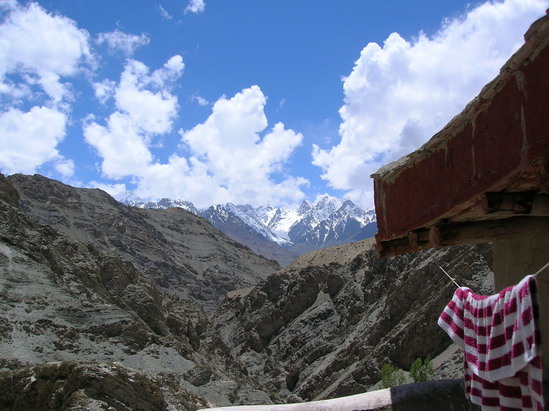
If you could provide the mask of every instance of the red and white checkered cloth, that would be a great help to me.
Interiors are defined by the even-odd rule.
[[[483,410],[544,410],[542,365],[539,328],[537,324],[538,316],[536,282],[534,276],[527,276],[519,284],[506,288],[498,294],[490,296],[482,296],[474,293],[467,287],[458,288],[451,301],[445,308],[439,318],[438,323],[464,351],[464,377],[466,394],[473,404],[481,405]]]

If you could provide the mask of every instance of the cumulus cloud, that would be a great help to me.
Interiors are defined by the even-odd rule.
[[[192,13],[196,13],[196,14],[204,12],[205,8],[205,1],[203,0],[190,0],[189,4],[188,5],[185,10],[185,13],[191,12]]]
[[[264,109],[266,98],[258,86],[252,86],[229,99],[224,97],[218,100],[213,106],[212,113],[207,120],[188,131],[181,131],[182,141],[193,154],[194,166],[198,170],[202,170],[205,177],[209,175],[215,180],[219,197],[231,195],[231,201],[246,202],[257,204],[282,201],[284,197],[290,202],[298,201],[304,197],[300,187],[308,182],[304,179],[285,176],[276,181],[272,178],[275,173],[283,173],[283,166],[293,152],[301,143],[303,138],[301,134],[285,128],[283,123],[276,123],[262,138],[259,134],[267,128],[268,124]]]
[[[160,70],[149,74],[148,68],[141,63],[133,61],[128,62],[114,93],[116,110],[106,120],[104,126],[91,117],[84,125],[84,135],[87,142],[95,148],[102,159],[100,167],[103,175],[116,181],[128,177],[136,184],[135,195],[144,198],[178,197],[191,200],[198,206],[208,206],[215,203],[234,202],[244,202],[252,204],[294,202],[302,200],[304,195],[299,187],[308,183],[305,179],[286,176],[283,166],[303,140],[302,135],[286,128],[279,122],[269,129],[264,110],[267,99],[258,86],[249,87],[231,98],[222,97],[213,105],[211,114],[205,122],[197,125],[188,131],[180,130],[181,142],[180,152],[174,152],[165,163],[154,157],[153,135],[170,134],[178,100],[169,92],[174,71],[178,71],[183,63],[178,59],[172,59]]]
[[[163,67],[150,74],[147,66],[140,62],[133,60],[128,61],[114,95],[118,110],[127,113],[134,123],[145,132],[161,134],[168,132],[171,128],[173,120],[176,116],[178,107],[176,95],[171,94],[170,89],[182,73],[184,66],[181,56],[177,55],[171,58]]]
[[[6,15],[0,26],[0,93],[8,93],[14,91],[29,90],[37,84],[44,90],[54,103],[60,103],[69,93],[69,89],[66,84],[61,81],[62,77],[75,75],[85,61],[90,63],[93,59],[89,46],[89,36],[87,32],[78,28],[75,22],[63,16],[54,16],[48,13],[34,2],[25,7],[14,5]],[[17,84],[7,79],[6,75],[15,73],[20,75],[23,83]]]
[[[53,161],[52,168],[63,178],[68,179],[74,175],[75,169],[75,165],[73,159],[67,159],[60,155]]]
[[[17,5],[17,0],[4,0],[0,2],[0,11],[12,9],[16,7]]]
[[[107,79],[99,82],[93,83],[94,93],[96,98],[104,105],[108,100],[114,96],[116,89],[116,82]]]
[[[100,189],[106,192],[115,198],[117,198],[126,193],[127,191],[126,185],[122,183],[110,184],[105,183],[96,181],[90,181],[88,184],[89,187],[96,188]]]
[[[143,168],[147,167],[152,160],[152,156],[148,147],[149,137],[142,132],[136,125],[128,114],[116,112],[109,116],[106,127],[94,122],[85,125],[84,130],[84,135],[87,142],[95,148],[103,159],[101,167],[102,173],[106,176],[114,179],[121,178],[132,175],[139,175]]]
[[[342,119],[339,130],[340,142],[327,150],[315,145],[312,152],[314,164],[322,168],[323,177],[332,187],[347,191],[347,197],[364,206],[371,206],[372,188],[369,176],[381,166],[419,147],[439,130],[473,98],[479,93],[483,85],[496,76],[502,64],[523,42],[523,35],[531,23],[540,16],[549,5],[548,0],[508,0],[484,3],[460,18],[445,21],[440,30],[430,38],[421,32],[416,39],[406,40],[397,33],[390,34],[382,46],[371,42],[363,49],[350,75],[343,80],[344,104],[339,111]]]
[[[59,170],[65,175],[71,175],[70,165],[62,157],[56,148],[65,135],[66,115],[51,108],[34,106],[30,111],[25,112],[12,108],[0,114],[0,147],[2,147],[2,154],[0,158],[0,167],[4,173],[9,174],[19,172],[29,174],[35,173],[40,166],[47,162],[57,161],[59,166],[63,163],[67,164],[70,168],[64,167]]]
[[[106,120],[106,125],[101,125],[92,118],[84,126],[84,137],[89,144],[95,147],[102,159],[101,170],[105,176],[115,179],[133,175],[141,175],[144,168],[154,160],[149,148],[152,142],[153,136],[169,132],[177,115],[177,97],[170,92],[174,84],[182,73],[184,66],[181,56],[177,55],[169,59],[163,67],[151,73],[146,65],[136,60],[128,60],[118,84],[107,82],[96,83],[95,92],[101,98],[110,95],[114,97],[116,109]]]
[[[89,36],[87,32],[78,28],[75,22],[65,17],[52,15],[35,3],[22,6],[14,1],[2,2],[3,13],[0,23],[0,96],[6,104],[0,114],[0,144],[2,151],[0,158],[0,170],[7,174],[19,172],[26,173],[37,173],[42,165],[48,164],[53,172],[65,178],[71,177],[74,173],[74,162],[62,156],[56,148],[65,137],[70,103],[74,98],[71,93],[72,86],[67,80],[95,63],[89,45]]]
[[[128,57],[134,54],[135,50],[140,47],[149,44],[150,38],[145,34],[138,35],[128,34],[117,29],[113,31],[105,33],[100,33],[97,38],[97,44],[106,44],[109,49],[113,52],[119,52]]]

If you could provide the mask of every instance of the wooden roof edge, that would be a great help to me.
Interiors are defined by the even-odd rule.
[[[441,222],[428,227],[408,232],[406,236],[385,241],[378,242],[376,248],[380,257],[387,257],[399,255],[431,248],[436,248],[459,245],[489,243],[495,241],[512,239],[527,235],[549,232],[549,216],[519,216],[492,220],[486,220],[455,223],[449,223]]]
[[[442,218],[430,222],[421,227],[412,228],[402,236],[386,239],[376,235],[377,249],[378,253],[382,258],[436,247],[456,245],[485,243],[540,232],[549,232],[549,195],[535,190],[514,192],[486,192],[478,197],[468,210],[463,210],[464,215],[454,214],[454,219]]]
[[[528,64],[536,58],[540,51],[549,45],[549,8],[545,15],[533,23],[524,36],[526,42],[506,62],[502,67],[499,74],[494,79],[484,86],[478,96],[469,102],[461,113],[452,118],[445,126],[420,148],[382,167],[371,175],[372,178],[390,183],[394,182],[403,170],[407,169],[418,163],[433,152],[444,148],[448,140],[455,136],[471,121],[490,105],[485,103],[490,101],[495,94],[511,79],[516,71],[522,66]]]

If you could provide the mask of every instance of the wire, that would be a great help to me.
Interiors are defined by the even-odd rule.
[[[461,288],[459,284],[440,266],[439,267],[453,283],[459,288]]]
[[[536,276],[542,272],[548,267],[549,267],[549,261],[547,264],[540,269],[534,274],[532,275],[535,276]]]

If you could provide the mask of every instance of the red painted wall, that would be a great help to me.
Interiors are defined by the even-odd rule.
[[[379,177],[375,179],[375,202],[378,221],[378,242],[405,236],[409,231],[429,225],[457,206],[472,200],[476,196],[500,184],[536,159],[544,156],[549,157],[549,40],[549,22],[547,22],[545,45],[537,56],[528,56],[514,73],[509,69],[498,76],[490,85],[461,115],[467,119],[464,127],[452,136],[450,130],[444,130],[449,136],[439,136],[436,140],[445,139],[445,143],[413,166],[403,170],[392,183]],[[491,93],[494,86],[497,92]]]

